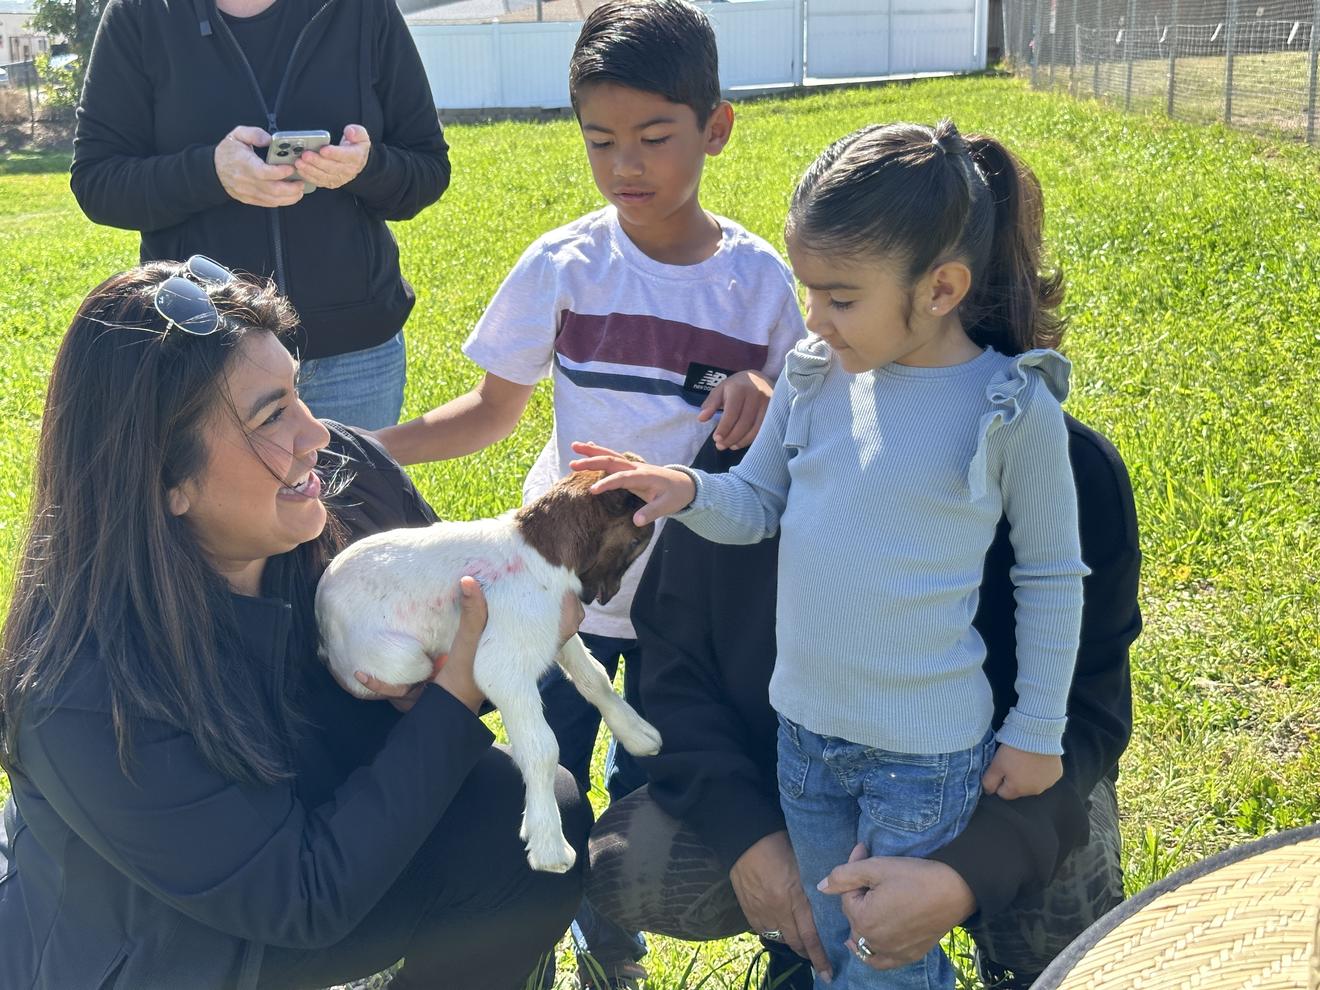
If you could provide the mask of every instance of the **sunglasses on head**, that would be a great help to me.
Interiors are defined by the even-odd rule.
[[[207,336],[220,329],[221,318],[206,289],[206,285],[225,285],[236,278],[231,271],[213,260],[201,255],[194,255],[185,262],[183,274],[170,277],[159,284],[154,295],[154,308],[167,323],[167,330],[174,328],[193,336]]]

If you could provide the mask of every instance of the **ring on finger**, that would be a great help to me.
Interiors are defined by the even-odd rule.
[[[874,955],[874,951],[868,944],[864,936],[859,936],[855,941],[856,946],[855,955],[864,963]]]
[[[765,940],[779,942],[785,941],[782,931],[778,929],[772,929],[760,932],[760,937]]]

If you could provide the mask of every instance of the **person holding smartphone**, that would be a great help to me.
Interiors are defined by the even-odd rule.
[[[70,186],[84,211],[92,221],[141,232],[141,261],[207,256],[232,269],[273,278],[300,315],[300,391],[316,415],[373,430],[398,420],[407,372],[402,329],[416,298],[400,269],[398,247],[385,221],[409,219],[439,198],[450,181],[448,152],[421,60],[396,4],[389,0],[108,0],[93,47],[78,116]],[[266,162],[274,134],[324,131],[330,143],[303,139],[302,153],[277,166]]]

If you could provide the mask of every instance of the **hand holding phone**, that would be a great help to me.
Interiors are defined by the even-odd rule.
[[[277,208],[292,205],[304,196],[303,188],[299,183],[284,181],[291,176],[297,178],[292,165],[274,166],[265,163],[256,151],[270,145],[271,137],[266,131],[258,127],[240,125],[229,132],[216,146],[213,157],[216,176],[227,194],[236,201],[264,208]]]
[[[366,128],[358,124],[350,124],[345,127],[342,140],[337,144],[327,144],[314,154],[306,155],[297,162],[297,171],[306,180],[323,189],[337,189],[354,180],[366,167],[371,155],[371,141]]]
[[[269,165],[294,165],[305,151],[317,151],[331,142],[330,134],[323,130],[306,130],[304,131],[278,131],[271,135],[271,142],[267,149],[266,160]],[[295,172],[284,181],[293,182],[302,181],[304,193],[309,193],[317,188],[316,184],[307,180]]]

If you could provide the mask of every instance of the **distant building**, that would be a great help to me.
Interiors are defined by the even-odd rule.
[[[32,4],[26,0],[0,0],[0,65],[30,61],[38,55],[49,52],[52,45],[63,41],[60,37],[53,38],[42,32],[34,30],[29,23],[33,14]]]

